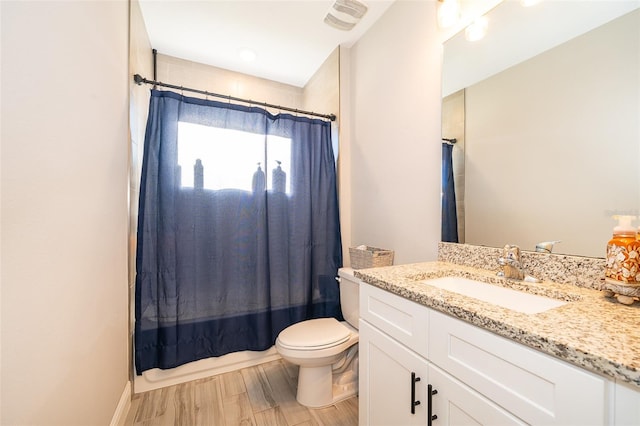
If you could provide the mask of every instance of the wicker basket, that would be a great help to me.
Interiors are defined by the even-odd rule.
[[[394,252],[390,250],[386,250],[374,247],[366,246],[365,249],[354,247],[349,248],[351,264],[352,269],[359,269],[394,265],[393,264]]]

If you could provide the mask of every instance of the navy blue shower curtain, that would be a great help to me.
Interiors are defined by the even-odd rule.
[[[342,261],[335,167],[329,122],[284,114],[272,115],[263,109],[186,97],[171,92],[152,90],[145,142],[139,204],[135,320],[135,360],[137,374],[152,368],[171,368],[196,360],[243,350],[264,350],[272,346],[279,332],[293,323],[316,317],[342,317],[339,304],[339,293],[335,277]],[[253,176],[253,190],[225,188],[212,190],[196,182],[209,171],[198,162],[193,188],[183,185],[178,159],[178,122],[236,130],[263,135],[266,155],[270,137],[276,136],[290,139],[289,191],[285,192],[279,182],[274,188],[263,184],[272,174]],[[265,158],[264,166],[272,159]]]
[[[458,243],[458,231],[456,205],[455,190],[452,157],[453,145],[446,143],[442,143],[442,209],[441,232],[441,241]]]

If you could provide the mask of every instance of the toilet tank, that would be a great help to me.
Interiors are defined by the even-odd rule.
[[[360,281],[354,277],[353,270],[352,268],[341,268],[338,270],[340,294],[340,300],[342,312],[345,319],[352,327],[358,329],[359,313],[359,291]]]

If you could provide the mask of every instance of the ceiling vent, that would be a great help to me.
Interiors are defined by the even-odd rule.
[[[351,30],[367,12],[368,8],[364,3],[357,0],[336,0],[329,10],[323,21],[329,25],[340,30],[347,31]]]

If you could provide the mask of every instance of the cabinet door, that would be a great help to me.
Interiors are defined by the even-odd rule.
[[[530,424],[541,425],[577,426],[606,424],[605,402],[608,397],[604,378],[520,344],[436,311],[430,311],[429,361],[479,393]]]
[[[360,425],[383,426],[397,426],[426,425],[427,402],[426,397],[427,375],[427,361],[377,329],[361,319],[359,323],[359,419]],[[413,407],[416,412],[412,413],[412,401],[420,401]],[[419,381],[412,382],[412,372]],[[415,392],[414,400],[412,400],[412,387]]]
[[[493,426],[504,425],[523,425],[527,424],[482,396],[431,363],[429,369],[429,382],[432,386],[432,402],[432,416],[438,416],[432,421],[433,426],[482,425],[489,425]]]

